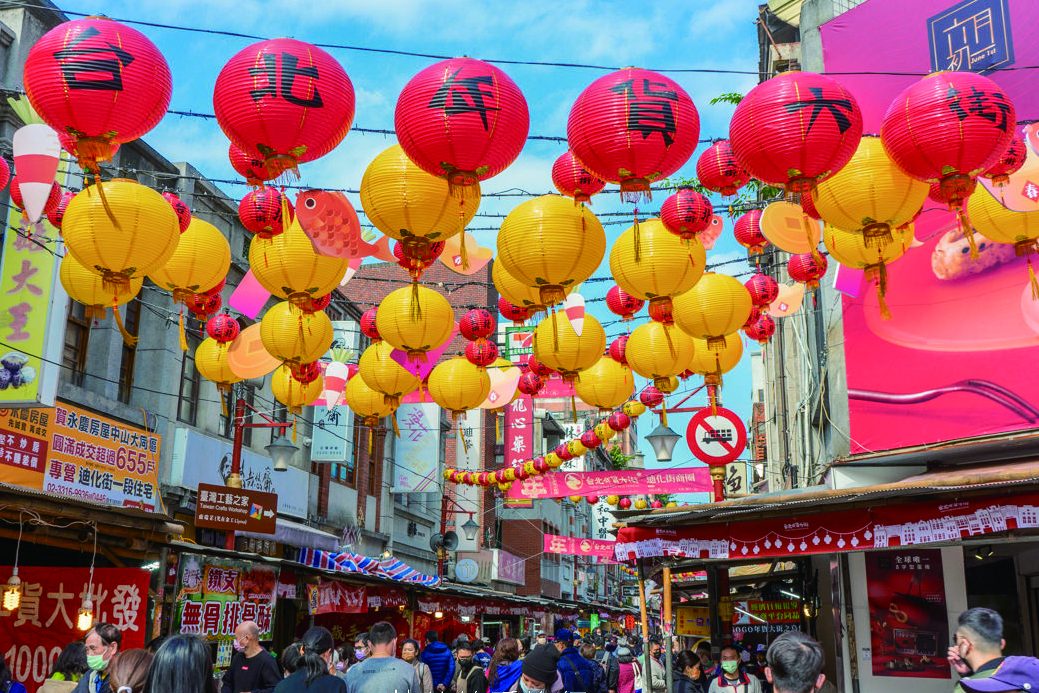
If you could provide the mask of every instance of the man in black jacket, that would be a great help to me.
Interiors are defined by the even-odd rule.
[[[222,679],[221,693],[271,693],[276,685],[283,679],[276,659],[259,644],[260,629],[255,622],[247,621],[242,623],[236,628],[233,646],[236,651],[232,657],[230,665]]]

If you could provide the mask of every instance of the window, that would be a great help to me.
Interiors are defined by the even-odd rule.
[[[70,302],[65,334],[63,356],[63,365],[69,370],[69,381],[74,385],[82,387],[86,371],[86,360],[89,340],[91,319],[85,315],[86,307],[78,302]]]
[[[129,404],[132,396],[135,369],[136,341],[133,347],[129,345],[123,340],[120,368],[118,397],[120,401]],[[131,335],[139,335],[141,305],[140,301],[135,300],[126,304],[123,319],[125,329]]]
[[[195,350],[200,342],[198,338],[188,334],[188,351],[183,353],[182,368],[180,382],[178,410],[178,420],[194,426],[197,422],[201,384],[201,378],[194,361]]]

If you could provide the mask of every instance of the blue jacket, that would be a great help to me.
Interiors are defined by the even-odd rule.
[[[445,644],[439,641],[428,644],[421,654],[420,659],[429,667],[432,677],[434,687],[441,685],[449,687],[453,678],[455,667],[455,662],[450,648]]]
[[[575,647],[571,646],[563,650],[560,656],[558,664],[558,670],[564,691],[586,693],[607,693],[604,668],[598,663],[592,660],[585,659]]]
[[[489,688],[490,693],[501,693],[511,691],[521,675],[522,665],[522,660],[517,660],[507,663],[500,663],[497,668],[496,676],[492,680],[492,676],[488,673],[488,679],[490,683]]]

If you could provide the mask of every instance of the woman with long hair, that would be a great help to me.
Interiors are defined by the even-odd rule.
[[[153,660],[153,654],[145,649],[122,650],[113,656],[107,668],[109,675],[109,684],[113,693],[142,693],[147,680],[150,666]]]
[[[345,693],[347,689],[343,680],[330,673],[333,660],[334,641],[330,632],[325,628],[318,626],[307,629],[301,640],[302,656],[297,665],[297,670],[275,686],[274,693]]]
[[[199,638],[191,635],[178,634],[168,637],[158,649],[152,661],[143,693],[213,693],[215,686],[212,660],[209,646]]]
[[[675,675],[673,693],[704,693],[704,689],[700,682],[702,671],[702,663],[700,657],[690,650],[684,650],[678,653],[675,663]]]
[[[428,666],[419,659],[420,649],[419,643],[413,639],[408,639],[403,642],[401,653],[401,659],[415,667],[422,689],[414,693],[433,693],[433,683],[432,674]]]
[[[82,676],[90,670],[87,665],[85,645],[82,641],[77,640],[70,643],[63,649],[52,668],[51,675],[38,690],[41,693],[71,693]]]
[[[506,637],[498,642],[490,662],[487,675],[490,693],[497,693],[511,690],[520,677],[522,665],[520,658],[520,642],[514,638]]]
[[[295,641],[284,648],[280,656],[279,661],[281,667],[286,678],[296,671],[298,663],[302,658],[301,649],[301,642]]]

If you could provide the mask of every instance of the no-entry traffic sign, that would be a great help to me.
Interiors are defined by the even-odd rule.
[[[687,441],[691,451],[698,459],[710,465],[722,465],[737,459],[746,450],[747,440],[747,432],[742,420],[730,410],[718,406],[714,412],[707,406],[692,417],[687,428]]]

